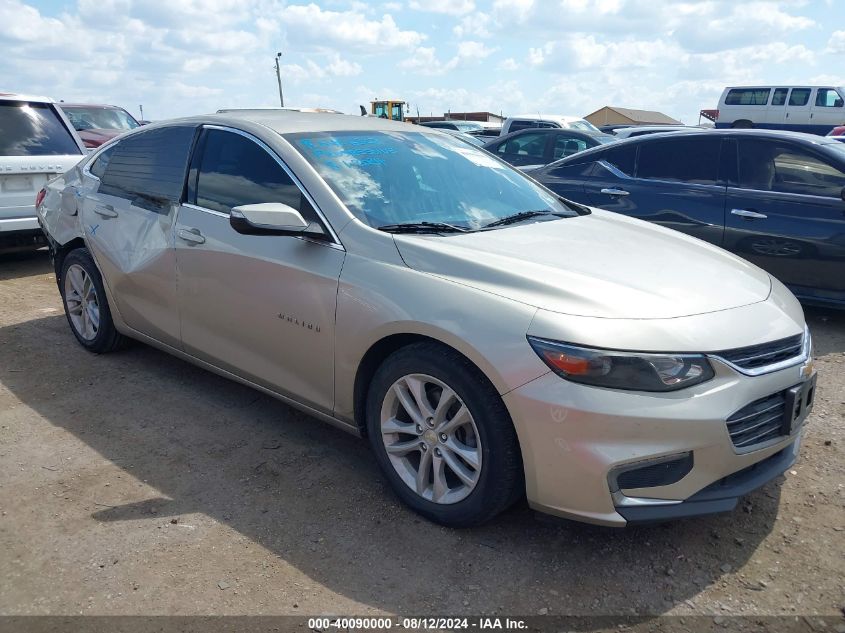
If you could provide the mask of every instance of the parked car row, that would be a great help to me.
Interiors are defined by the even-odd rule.
[[[821,140],[811,148],[777,136],[771,174],[758,171],[744,147],[758,136],[677,133],[624,140],[587,149],[544,168],[550,190],[495,156],[453,135],[383,119],[327,114],[246,111],[189,118],[137,128],[103,145],[39,193],[38,219],[47,235],[70,331],[82,347],[95,353],[112,352],[132,337],[281,399],[345,430],[367,437],[384,475],[400,499],[425,517],[452,527],[486,522],[522,497],[539,511],[604,525],[621,526],[731,510],[739,497],[779,475],[795,461],[815,390],[811,339],[798,301],[776,278],[737,256],[676,231],[559,197],[554,187],[583,202],[585,187],[610,200],[656,202],[643,216],[717,240],[725,230],[709,205],[716,196],[747,196],[726,204],[764,216],[764,205],[777,204],[776,183],[826,202],[828,189],[837,185],[839,143]],[[692,149],[658,144],[678,140],[701,143]],[[758,215],[730,215],[738,221],[756,222]],[[802,148],[817,161],[808,171]],[[740,189],[744,178],[759,189]]]

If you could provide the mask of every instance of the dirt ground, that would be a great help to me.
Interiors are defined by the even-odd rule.
[[[818,392],[799,462],[781,479],[754,493],[732,514],[649,527],[615,530],[541,518],[520,506],[481,529],[455,531],[426,523],[400,505],[380,475],[366,444],[267,397],[142,345],[98,358],[76,344],[64,316],[50,265],[44,252],[0,259],[0,614],[523,614],[581,614],[842,615],[845,594],[845,312],[806,310],[816,345]]]

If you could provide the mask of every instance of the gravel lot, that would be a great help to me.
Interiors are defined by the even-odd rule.
[[[785,477],[755,493],[733,514],[645,528],[615,530],[544,519],[519,506],[484,528],[458,531],[431,525],[400,506],[382,479],[366,444],[264,396],[138,343],[122,352],[97,358],[76,344],[63,314],[51,267],[43,253],[0,257],[0,569],[0,614],[522,614],[584,614],[843,615],[845,590],[845,313],[808,309],[819,371],[817,403],[807,426],[801,459]]]

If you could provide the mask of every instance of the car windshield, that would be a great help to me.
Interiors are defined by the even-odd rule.
[[[0,156],[35,156],[80,154],[81,152],[72,134],[49,104],[9,101],[0,101]]]
[[[291,133],[285,136],[317,171],[354,215],[372,227],[423,222],[445,224],[473,230],[521,212],[542,210],[569,216],[577,215],[555,196],[506,164],[452,136],[436,133],[380,131]]]
[[[569,124],[569,127],[576,129],[581,130],[592,132],[599,132],[600,130],[586,120],[577,120],[579,121],[574,121]]]
[[[140,126],[138,122],[125,111],[118,108],[86,107],[77,107],[63,107],[64,112],[76,130],[99,129],[129,130]]]

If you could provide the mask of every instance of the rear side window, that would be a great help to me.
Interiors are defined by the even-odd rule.
[[[623,144],[623,145],[612,148],[602,153],[598,160],[603,160],[613,166],[618,170],[628,176],[633,176],[635,167],[638,144]]]
[[[799,147],[763,140],[741,139],[739,146],[739,169],[740,187],[764,191],[832,197],[838,198],[845,184],[845,174],[837,167],[806,151]]]
[[[566,157],[581,151],[587,149],[588,145],[586,141],[579,138],[563,136],[557,136],[555,143],[553,156],[554,160]]]
[[[836,90],[827,88],[820,88],[817,93],[815,105],[819,107],[834,107],[839,108],[843,107],[843,100]]]
[[[811,89],[807,88],[794,88],[791,92],[788,104],[790,106],[803,106],[807,104],[809,100]]]
[[[301,212],[306,220],[315,221],[317,217],[304,195],[288,174],[268,152],[253,141],[239,134],[215,129],[207,131],[198,170],[196,184],[196,204],[205,208],[228,214],[234,206],[275,202],[284,203]]]
[[[116,147],[117,146],[113,146],[101,152],[93,162],[89,168],[90,173],[100,179],[102,179],[109,162],[110,158]]]
[[[0,156],[37,156],[60,155],[81,155],[82,153],[71,134],[50,104],[12,101],[0,101]]]
[[[771,106],[783,106],[786,102],[787,97],[789,90],[788,88],[779,88],[774,91]]]
[[[508,140],[500,144],[497,150],[497,154],[504,154],[526,156],[542,158],[544,154],[547,135],[541,134],[527,133]]]
[[[139,199],[147,198],[176,202],[181,199],[188,158],[195,131],[193,127],[174,126],[154,129],[137,133],[120,140],[110,152],[101,179],[99,192],[132,200],[139,206],[145,206]]]
[[[637,171],[637,178],[684,182],[695,184],[715,184],[718,180],[719,156],[721,139],[717,138],[694,137],[696,138],[685,138],[669,139],[653,142],[641,143]]]
[[[771,89],[769,88],[744,88],[742,89],[731,89],[728,93],[725,100],[725,105],[767,105]]]
[[[521,120],[516,120],[512,121],[508,130],[509,132],[513,132],[525,129],[535,128],[539,125],[533,121]]]

